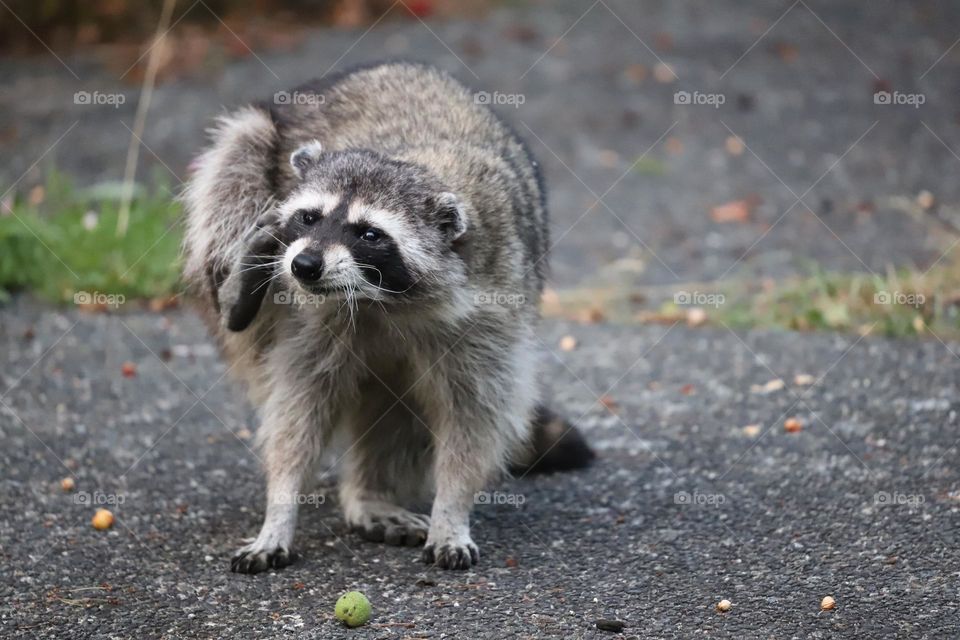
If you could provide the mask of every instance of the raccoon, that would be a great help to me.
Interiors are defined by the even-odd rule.
[[[232,571],[252,574],[291,563],[299,493],[322,453],[339,452],[339,501],[349,527],[366,539],[397,545],[424,545],[423,560],[446,569],[467,569],[480,559],[470,533],[469,516],[477,493],[508,469],[521,472],[582,467],[594,456],[579,432],[538,401],[536,324],[546,268],[548,222],[539,167],[518,137],[465,87],[442,71],[418,63],[392,62],[363,67],[299,87],[282,100],[240,108],[219,118],[209,147],[198,159],[183,195],[186,212],[184,276],[235,377],[243,383],[262,420],[257,435],[267,481],[267,511],[259,535],[232,557]],[[417,510],[431,504],[429,516]]]

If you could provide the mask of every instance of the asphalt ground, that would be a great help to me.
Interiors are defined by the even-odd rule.
[[[195,315],[181,311],[158,314],[129,310],[116,315],[61,313],[20,301],[0,312],[3,393],[0,415],[1,636],[38,638],[223,637],[386,638],[597,638],[611,635],[594,627],[598,618],[623,620],[625,637],[690,638],[945,638],[958,636],[960,477],[956,466],[958,345],[825,335],[774,333],[735,334],[724,328],[579,326],[548,323],[543,327],[544,381],[552,403],[578,422],[601,456],[587,471],[510,480],[490,488],[490,504],[477,506],[473,530],[483,558],[469,573],[445,572],[420,564],[417,551],[366,543],[345,529],[329,477],[320,480],[300,514],[298,563],[279,572],[248,576],[229,573],[229,556],[243,537],[255,534],[262,516],[263,482],[249,438],[255,424]],[[348,631],[331,615],[338,595],[360,589],[374,604],[372,622]],[[89,522],[98,503],[117,515],[111,531],[96,531]],[[579,341],[573,352],[557,347],[566,334]],[[776,377],[787,382],[780,390],[758,391]],[[802,430],[789,434],[782,425],[795,416]],[[818,608],[828,594],[838,603],[832,612]],[[713,609],[722,598],[733,602],[727,614]],[[73,492],[60,489],[63,477],[75,479]],[[798,386],[794,377],[805,373],[816,382]],[[135,364],[135,376],[124,377],[124,362]]]

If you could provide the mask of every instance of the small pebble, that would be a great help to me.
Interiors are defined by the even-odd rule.
[[[625,627],[625,623],[619,620],[607,619],[601,619],[596,621],[596,627],[600,630],[621,633]]]
[[[825,596],[822,600],[820,604],[820,608],[825,611],[834,609],[836,605],[835,599],[831,596]]]
[[[716,610],[719,612],[726,612],[730,610],[733,604],[727,599],[723,599],[716,604]]]
[[[61,480],[60,484],[62,491],[69,492],[74,490],[76,485],[74,479],[71,477],[66,477]]]
[[[707,315],[704,309],[698,307],[694,307],[687,310],[686,319],[688,326],[695,327],[703,325],[707,320]]]
[[[562,351],[569,352],[574,350],[577,346],[577,342],[576,338],[570,335],[568,335],[561,338],[559,342],[559,346]]]
[[[801,431],[803,427],[802,423],[798,418],[792,417],[786,420],[784,424],[784,428],[786,432],[791,433],[796,433]]]

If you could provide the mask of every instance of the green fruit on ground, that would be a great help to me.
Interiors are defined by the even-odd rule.
[[[369,621],[371,614],[371,606],[369,600],[361,593],[357,591],[351,591],[341,596],[338,600],[335,606],[335,614],[336,618],[344,622],[347,626],[352,627],[360,626]]]

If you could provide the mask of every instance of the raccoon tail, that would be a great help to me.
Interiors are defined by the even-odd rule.
[[[531,440],[528,447],[511,463],[510,472],[516,475],[525,475],[531,473],[545,473],[578,469],[587,467],[595,459],[595,454],[581,433],[576,427],[544,405],[538,405],[531,420]]]
[[[279,135],[270,113],[262,107],[248,106],[221,116],[211,131],[211,145],[190,164],[192,174],[181,197],[185,209],[184,262],[183,275],[190,292],[206,306],[210,303],[219,314],[217,291],[226,276],[226,271],[238,256],[233,255],[239,239],[248,231],[254,222],[272,203],[274,191],[275,161]]]

